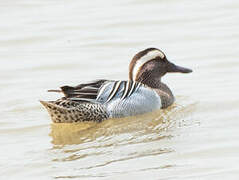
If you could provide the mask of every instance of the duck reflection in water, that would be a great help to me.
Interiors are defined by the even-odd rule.
[[[166,138],[167,136],[171,137],[172,134],[164,133],[169,129],[174,126],[176,122],[178,117],[181,117],[185,110],[190,107],[185,107],[175,104],[165,110],[159,110],[141,115],[130,117],[114,119],[109,119],[101,123],[93,122],[71,123],[55,123],[51,124],[51,131],[50,135],[52,138],[52,143],[55,145],[78,144],[89,142],[97,140],[97,138],[108,139],[118,135],[125,134],[130,134],[133,136],[140,136],[143,134],[156,134],[155,138]]]

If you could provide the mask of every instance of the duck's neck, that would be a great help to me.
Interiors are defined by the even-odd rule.
[[[152,88],[157,92],[161,99],[162,104],[162,108],[165,108],[169,106],[173,103],[175,99],[173,94],[172,93],[172,92],[167,85],[161,82],[161,78],[150,78],[146,79],[142,79],[140,82]]]
[[[152,88],[158,89],[159,88],[160,88],[163,83],[161,82],[161,78],[145,78],[143,79],[139,79],[139,83],[140,82]]]

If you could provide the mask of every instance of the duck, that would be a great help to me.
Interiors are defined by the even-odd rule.
[[[137,53],[132,59],[129,65],[129,80],[116,80],[100,79],[85,83],[82,83],[76,86],[63,86],[56,90],[47,90],[51,92],[63,93],[63,97],[54,101],[39,101],[45,107],[54,123],[69,123],[89,121],[100,122],[106,119],[113,118],[121,118],[130,116],[134,116],[154,111],[160,109],[164,109],[172,105],[175,101],[175,97],[169,87],[160,80],[165,74],[177,72],[182,73],[192,73],[191,69],[179,66],[169,61],[164,53],[160,49],[154,48],[148,48]]]

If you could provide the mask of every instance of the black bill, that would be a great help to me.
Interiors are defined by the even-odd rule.
[[[191,69],[179,66],[178,66],[174,64],[169,62],[167,69],[167,72],[177,72],[186,73],[190,73],[193,71]]]

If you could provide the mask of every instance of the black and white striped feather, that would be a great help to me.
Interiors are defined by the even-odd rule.
[[[134,81],[115,81],[110,91],[111,92],[107,94],[107,100],[103,103],[107,103],[114,99],[114,97],[117,97],[123,100],[131,96],[142,84],[138,82]],[[103,93],[108,93],[103,89],[99,92],[98,98],[101,97],[102,92]],[[108,84],[104,85],[107,86],[107,85]]]
[[[76,86],[63,86],[59,88],[62,90],[47,90],[50,92],[60,92],[64,94],[64,99],[68,99],[73,101],[77,101],[82,102],[80,101],[86,102],[84,101],[95,102],[93,101],[97,98],[98,92],[100,88],[104,83],[108,81],[109,80],[100,79],[102,80],[97,80],[87,83],[80,84]]]
[[[106,96],[106,100],[102,103],[107,103],[109,102],[117,96],[120,96],[120,99],[123,100],[132,95],[139,87],[144,85],[140,83],[135,81],[119,81],[101,80],[97,80],[92,82],[82,84],[78,84],[80,85],[74,87],[70,86],[65,86],[61,87],[61,90],[49,90],[49,92],[61,92],[66,96],[62,99],[68,99],[73,101],[84,102],[88,102],[95,103],[99,97]],[[105,89],[110,89],[110,91],[105,92]]]

